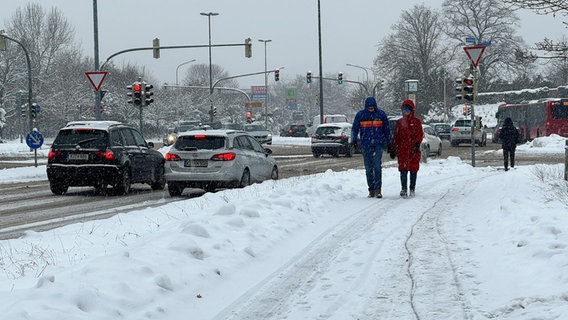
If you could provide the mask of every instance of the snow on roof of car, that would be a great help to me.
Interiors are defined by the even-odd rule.
[[[103,130],[107,130],[110,126],[115,125],[123,124],[123,123],[116,121],[96,121],[92,120],[90,121],[74,121],[68,122],[65,128],[72,128],[81,127],[99,129]]]
[[[320,127],[330,127],[347,126],[352,126],[352,124],[351,123],[343,122],[337,122],[335,123],[326,123],[318,125],[318,129]]]

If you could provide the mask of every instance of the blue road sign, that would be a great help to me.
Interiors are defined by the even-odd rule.
[[[33,130],[26,135],[26,144],[32,149],[36,149],[41,147],[44,141],[44,139],[42,135],[39,131]]]

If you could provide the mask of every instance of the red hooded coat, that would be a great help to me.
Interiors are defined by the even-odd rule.
[[[403,113],[403,116],[396,123],[393,136],[392,145],[397,150],[398,166],[399,170],[418,171],[421,154],[420,147],[416,153],[413,150],[416,143],[420,145],[423,139],[423,129],[420,119],[414,116],[415,107],[412,100],[405,100],[402,104],[402,109],[406,109],[410,105],[411,113]]]

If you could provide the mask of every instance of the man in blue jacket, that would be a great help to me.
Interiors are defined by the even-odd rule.
[[[354,119],[352,130],[352,143],[356,144],[359,142],[363,157],[369,194],[368,197],[373,197],[382,198],[381,188],[382,184],[382,156],[384,148],[390,146],[391,140],[391,136],[388,119],[386,114],[383,110],[378,108],[374,97],[368,97],[365,101],[365,108],[357,113]]]

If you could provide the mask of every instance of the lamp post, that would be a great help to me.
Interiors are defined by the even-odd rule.
[[[262,39],[257,40],[264,43],[264,56],[265,54],[264,69],[265,72],[264,76],[265,80],[264,86],[265,84],[265,92],[266,96],[265,103],[265,125],[268,130],[268,109],[269,97],[269,93],[267,85],[268,80],[267,67],[267,43],[273,41],[269,39],[264,40]]]
[[[189,63],[197,61],[195,60],[197,59],[193,59],[182,63],[177,66],[176,71],[176,85],[179,85],[178,80],[178,71],[180,67],[184,65]]]
[[[217,16],[218,14],[219,13],[210,12],[206,13],[202,12],[199,14],[208,17],[209,40],[209,70],[210,96],[209,98],[211,102],[210,109],[210,121],[213,122],[213,104],[211,96],[213,93],[212,69],[211,48],[211,16]]]
[[[368,68],[357,65],[347,63],[346,65],[349,66],[359,68],[364,70],[366,74],[366,78],[367,82],[369,82],[369,78],[368,69],[371,69],[369,68]],[[372,69],[371,70],[372,72]]]

